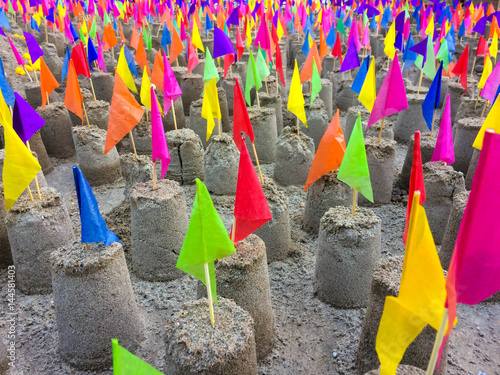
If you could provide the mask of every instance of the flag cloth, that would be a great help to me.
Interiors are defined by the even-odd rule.
[[[165,52],[163,52],[164,62],[164,73],[163,96],[163,102],[164,106],[163,110],[165,114],[167,113],[173,102],[174,102],[182,95],[182,91],[178,83],[174,73],[165,55]]]
[[[270,71],[265,60],[262,49],[259,48],[257,53],[257,57],[255,63],[255,67],[259,76],[260,80],[263,81],[270,75]]]
[[[139,77],[134,59],[128,47],[124,45],[124,47],[123,45],[125,59],[130,71],[134,77]]]
[[[12,116],[8,106],[3,97],[2,93],[0,91],[0,125],[5,126],[3,127],[8,127],[12,128],[13,124],[12,123]]]
[[[152,146],[152,158],[154,162],[157,158],[161,160],[161,178],[163,179],[168,169],[169,164],[171,160],[167,143],[160,110],[154,87],[150,87],[151,93],[151,124]]]
[[[234,222],[231,228],[231,232],[230,237],[233,238],[232,230],[234,230],[234,242],[241,241],[260,227],[272,219],[271,213],[260,182],[245,144],[245,138],[244,135],[240,141],[241,145],[237,185],[236,189],[234,213]]]
[[[211,292],[214,302],[218,304],[216,289],[216,283],[214,265],[214,261],[231,255],[235,252],[235,248],[229,237],[221,219],[214,207],[206,186],[196,177],[196,188],[197,188],[189,225],[178,259],[176,267],[196,278],[206,285],[204,269],[204,263],[208,263]]]
[[[13,205],[41,169],[41,167],[39,163],[16,133],[13,128],[5,124],[2,124],[4,129],[5,155],[3,166],[3,185],[6,211],[9,211]]]
[[[87,51],[88,63],[91,70],[93,70],[91,64],[92,66],[92,62],[97,61],[99,57],[98,52],[95,47],[93,43],[91,38],[89,36],[87,44]]]
[[[68,70],[68,75],[66,84],[66,88],[64,104],[65,104],[66,108],[82,119],[82,126],[83,124],[83,112],[82,108],[83,100],[76,72],[74,67],[73,60],[70,59]]]
[[[480,154],[470,193],[459,231],[446,282],[447,302],[449,313],[448,329],[441,348],[445,345],[456,316],[456,303],[471,305],[476,304],[488,298],[500,290],[500,256],[499,252],[500,244],[500,232],[498,228],[500,224],[498,213],[500,209],[500,197],[496,188],[500,183],[500,174],[498,173],[500,165],[500,135],[489,131],[485,133],[483,149]]]
[[[23,34],[25,38],[32,64],[36,64],[35,63],[40,57],[44,55],[43,51],[40,47],[38,43],[33,35],[25,31],[24,30]]]
[[[469,44],[468,44],[465,49],[464,51],[458,60],[452,71],[452,73],[458,76],[459,76],[462,87],[464,87],[465,91],[466,94],[467,90],[467,75],[469,55]]]
[[[375,64],[375,58],[373,57],[368,70],[358,97],[358,100],[364,105],[367,110],[371,112],[376,98],[376,87]]]
[[[203,52],[205,52],[205,50],[199,33],[198,24],[195,22],[193,22],[192,41],[192,42],[195,47]],[[214,49],[215,47],[215,38],[214,40]]]
[[[353,40],[351,40],[340,69],[340,72],[342,72],[354,69],[360,67],[358,52],[356,48],[356,46]]]
[[[177,58],[184,49],[184,45],[183,45],[182,41],[174,27],[173,32],[173,34],[171,46],[170,51],[170,56],[169,61],[171,65]]]
[[[23,58],[20,54],[15,46],[12,41],[10,37],[8,37],[8,38],[10,45],[10,46],[15,57],[18,65],[24,67],[25,63],[24,59]]]
[[[419,334],[426,325],[431,325],[435,330],[439,329],[444,309],[444,304],[446,295],[444,274],[442,269],[424,208],[421,206],[419,192],[414,193],[407,240],[400,287],[398,297],[386,297],[385,304],[376,339],[376,349],[381,365],[380,375],[395,375],[397,368],[407,348]]]
[[[47,100],[51,93],[54,89],[59,87],[59,84],[47,66],[42,57],[40,63],[41,67],[40,74],[40,82],[42,102],[42,109],[44,109],[46,105]]]
[[[363,61],[363,62],[360,68],[357,73],[355,78],[351,86],[351,89],[356,93],[359,95],[367,75],[370,63],[370,55],[368,55]]]
[[[447,95],[446,103],[443,111],[439,132],[434,151],[432,156],[431,161],[443,161],[448,164],[453,164],[455,160],[453,139],[452,132],[451,116],[450,97],[448,93]]]
[[[74,47],[71,53],[71,61],[72,59],[74,64],[75,70],[77,75],[83,75],[86,77],[90,77],[90,71],[88,61],[86,56],[84,46],[82,41]]]
[[[150,109],[151,109],[151,93],[150,89],[151,87],[151,83],[148,75],[146,71],[143,71],[143,77],[141,83],[140,99],[142,104],[143,105]]]
[[[344,156],[338,172],[337,178],[362,194],[367,199],[373,203],[373,193],[370,179],[370,175],[367,160],[366,152],[363,135],[363,131],[361,121],[361,117],[359,114],[355,124],[348,144],[345,150]]]
[[[158,51],[155,56],[154,64],[151,77],[151,83],[155,85],[160,91],[163,91],[164,75],[164,66],[162,54],[162,51]]]
[[[81,243],[87,243],[104,242],[104,245],[107,246],[114,242],[121,242],[115,234],[115,233],[109,230],[99,210],[98,203],[88,182],[85,178],[81,170],[75,165],[73,167],[73,172],[77,196],[81,222]]]
[[[496,133],[500,133],[500,100],[494,100],[493,105],[478,133],[473,144],[473,147],[480,150],[482,149],[485,133],[487,129],[492,129]]]
[[[125,47],[122,45],[121,49],[116,69],[116,73],[120,76],[123,81],[128,88],[135,93],[138,94],[138,91],[135,84],[134,79],[131,72],[125,56]]]
[[[262,83],[256,69],[254,58],[251,51],[250,54],[247,66],[247,71],[245,85],[245,95],[246,103],[251,107],[251,101],[250,92],[253,86],[255,88],[258,96],[258,90],[262,87]]]
[[[484,87],[481,91],[480,95],[491,103],[495,102],[496,93],[498,89],[500,82],[500,64],[496,64],[494,68],[484,84]]]
[[[213,57],[216,58],[229,54],[236,54],[234,47],[230,39],[224,32],[224,31],[215,26],[214,29],[214,38],[213,53]]]
[[[280,44],[276,44],[276,68],[279,74],[280,82],[281,80],[282,85],[286,87],[285,76],[284,78],[283,67],[281,51],[279,45]]]
[[[305,101],[303,96],[298,67],[296,59],[295,61],[295,65],[292,79],[290,89],[287,107],[287,109],[298,117],[307,128],[307,122],[304,105],[305,105]]]
[[[2,60],[0,59],[0,89],[3,98],[7,104],[7,105],[12,106],[14,105],[15,99],[14,92],[6,78]]]
[[[195,49],[193,45],[189,39],[188,41],[188,60],[187,73],[190,73],[200,62]]]
[[[125,84],[119,75],[115,75],[115,82],[109,114],[107,133],[104,152],[104,156],[127,134],[140,122],[144,112],[143,108],[137,102],[134,97],[129,91]],[[149,91],[151,85],[149,84],[146,89]],[[147,74],[145,71],[144,73],[147,78]],[[151,105],[149,101],[149,109]],[[142,92],[142,85],[141,87],[141,94]]]
[[[113,368],[113,375],[164,375],[162,373],[138,357],[134,355],[124,348],[125,347],[120,346],[117,339],[112,339]]]
[[[423,116],[428,126],[429,130],[432,130],[432,122],[434,118],[434,111],[439,107],[441,94],[441,83],[442,77],[443,63],[441,62],[437,72],[434,78],[426,96],[422,104],[422,108]]]
[[[239,84],[239,80],[235,78],[235,83],[233,94],[233,140],[239,150],[241,150],[241,132],[245,133],[249,136],[252,143],[253,143],[255,138],[252,127],[246,107],[241,89]]]
[[[424,203],[426,198],[425,187],[424,183],[422,165],[421,150],[420,143],[421,135],[420,131],[416,131],[414,137],[414,143],[412,165],[410,178],[409,195],[406,214],[405,227],[403,238],[403,241],[406,245],[407,234],[413,200],[414,192],[418,190],[420,193],[420,204]]]
[[[144,38],[140,38],[136,49],[135,60],[139,66],[141,68],[146,70],[149,76],[152,74],[149,65],[146,52],[144,48],[143,39]]]
[[[104,27],[103,36],[104,50],[106,51],[114,47],[114,46],[118,45],[118,41],[114,32],[112,25],[109,23]]]
[[[397,55],[395,55],[388,73],[385,77],[381,88],[375,100],[368,123],[367,128],[383,118],[407,109],[408,105],[405,88]]]
[[[220,78],[218,72],[217,67],[216,67],[212,57],[209,49],[207,48],[206,54],[205,57],[205,62],[203,78],[205,83],[209,81],[213,78],[215,78],[217,83],[218,82]]]
[[[340,124],[339,110],[338,109],[329,126],[325,132],[321,140],[317,150],[307,178],[304,189],[305,191],[317,180],[327,173],[332,171],[340,167],[346,148],[344,136]]]
[[[336,35],[337,35],[335,43],[331,53],[332,55],[333,56],[339,58],[340,62],[341,65],[343,61],[341,43],[338,31]]]
[[[311,106],[315,99],[322,89],[321,79],[316,64],[316,63],[313,59],[313,71],[311,79],[311,96],[310,105],[311,103]]]
[[[12,121],[13,127],[20,139],[21,139],[25,145],[33,135],[45,124],[45,121],[16,91],[15,96],[15,105],[14,105]]]
[[[220,104],[219,105],[218,93],[215,78],[213,78],[205,84],[201,113],[201,117],[207,120],[207,133],[206,140],[208,141],[212,133],[215,126],[214,118],[221,119]]]
[[[311,78],[313,74],[313,62],[315,62],[317,70],[321,72],[321,60],[315,43],[313,43],[313,47],[311,48],[304,64],[300,73],[300,80],[302,84]]]
[[[485,86],[486,81],[491,74],[492,72],[492,63],[489,55],[485,55],[484,60],[483,71],[479,82],[477,86],[479,88],[477,89],[481,89]]]
[[[393,22],[390,27],[384,40],[384,52],[389,58],[393,57],[396,52],[394,45],[396,36],[395,31],[395,22]]]
[[[434,49],[433,44],[432,37],[427,37],[426,51],[425,56],[425,60],[423,55],[418,55],[415,63],[418,68],[422,70],[425,75],[431,79],[434,79],[436,73],[436,69]],[[422,42],[413,47],[414,49],[422,43]]]

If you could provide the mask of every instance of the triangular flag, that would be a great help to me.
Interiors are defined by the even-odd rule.
[[[465,91],[466,94],[467,90],[467,77],[469,54],[469,45],[467,45],[464,51],[458,60],[452,71],[452,73],[458,76],[459,76],[462,87],[464,87]]]
[[[30,56],[33,65],[41,56],[45,55],[43,51],[40,47],[38,43],[33,35],[25,31],[24,30],[23,34],[25,38]]]
[[[205,52],[205,51],[199,32],[198,26],[196,22],[193,22],[192,41],[192,42],[195,47],[203,52]],[[214,49],[215,47],[215,38],[214,40]]]
[[[357,73],[352,85],[351,88],[355,93],[360,94],[363,85],[369,68],[370,62],[370,55],[368,55],[363,61],[363,62],[360,68]]]
[[[86,77],[90,77],[90,71],[89,66],[84,47],[83,42],[81,42],[72,48],[71,59],[73,61],[75,69],[77,75],[83,75]]]
[[[13,128],[16,132],[25,145],[33,135],[45,124],[45,121],[16,91],[15,96],[15,103],[13,111],[13,115],[12,120]]]
[[[312,104],[319,93],[322,89],[322,86],[320,76],[318,70],[316,66],[316,62],[314,60],[313,62],[313,71],[311,81],[311,86],[312,84],[311,91],[311,98],[310,102],[311,106]]]
[[[154,87],[152,85],[151,89],[151,123],[152,145],[152,158],[154,162],[157,158],[161,160],[161,178],[163,179],[168,169],[169,164],[171,160],[167,143],[160,110]]]
[[[213,57],[216,58],[229,54],[236,54],[234,47],[229,37],[225,34],[223,30],[222,30],[215,26],[214,31],[214,38]]]
[[[243,95],[239,83],[239,81],[236,77],[235,84],[233,94],[233,98],[234,102],[233,107],[233,138],[234,142],[239,150],[241,150],[241,132],[245,133],[249,136],[252,143],[253,143],[255,138],[243,97]]]
[[[432,122],[434,118],[434,111],[439,107],[441,94],[441,84],[442,76],[443,64],[441,61],[440,65],[427,94],[422,104],[422,108],[423,116],[428,126],[429,130],[432,130]]]
[[[218,93],[215,78],[213,78],[208,82],[207,82],[204,89],[203,100],[202,104],[201,117],[207,120],[207,133],[206,140],[208,141],[212,133],[215,126],[214,118],[221,119],[220,104],[219,105]]]
[[[143,39],[144,38],[140,38],[136,49],[135,60],[139,66],[143,69],[145,68],[147,72],[148,75],[152,75],[148,60],[146,52],[144,48]]]
[[[40,82],[42,101],[42,109],[44,109],[48,98],[53,90],[59,87],[59,84],[47,66],[42,57],[40,61],[41,66],[40,77]]]
[[[445,106],[443,112],[438,135],[434,152],[432,156],[431,161],[443,161],[448,164],[453,164],[455,161],[451,119],[450,98],[449,94],[447,94],[447,98]]]
[[[287,109],[299,118],[307,128],[307,122],[304,105],[305,105],[305,101],[303,96],[298,67],[296,59],[295,61],[295,65],[290,88],[289,96],[288,100]]]
[[[158,51],[155,56],[154,64],[151,77],[151,83],[155,85],[160,91],[163,91],[164,75],[164,64],[162,55],[162,51]]]
[[[164,113],[166,114],[173,102],[174,102],[182,95],[182,91],[178,83],[174,73],[163,51],[164,57],[164,74],[163,95]]]
[[[375,58],[373,57],[368,70],[358,97],[358,100],[364,105],[367,110],[371,112],[376,98],[376,87],[375,64]]]
[[[116,73],[120,76],[123,81],[128,88],[135,93],[138,94],[138,91],[136,87],[135,82],[126,59],[125,52],[125,46],[122,46],[121,49],[116,69]]]
[[[247,72],[245,86],[245,95],[246,103],[251,107],[251,101],[250,92],[253,86],[256,88],[256,93],[262,87],[262,83],[260,77],[257,72],[254,59],[252,51],[250,53],[249,60],[247,66]]]
[[[155,369],[155,368],[144,361],[131,353],[123,347],[119,345],[117,339],[112,339],[113,367],[113,375],[164,375],[159,371]]]
[[[73,60],[70,59],[68,70],[68,74],[67,78],[64,105],[65,103],[66,108],[82,119],[82,126],[83,124],[83,112],[82,108],[83,100],[76,72],[74,67]]]
[[[353,40],[351,40],[347,51],[341,66],[340,71],[341,72],[342,72],[354,69],[360,67],[358,52],[356,48],[356,46]]]
[[[477,135],[473,144],[473,147],[480,150],[482,149],[484,136],[487,129],[492,129],[496,133],[500,133],[500,100],[495,100],[492,107],[480,129]]]
[[[204,75],[203,78],[205,82],[205,83],[209,81],[213,78],[215,78],[217,83],[218,82],[220,78],[218,72],[217,67],[216,67],[212,57],[209,49],[207,48],[205,59]]]
[[[171,65],[177,58],[184,49],[184,45],[176,30],[174,27],[173,32],[172,42],[171,44],[169,61]]]

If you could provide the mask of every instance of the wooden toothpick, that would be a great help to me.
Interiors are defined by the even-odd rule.
[[[211,324],[214,325],[215,323],[214,311],[213,304],[213,299],[211,289],[211,285],[210,280],[208,263],[204,263],[204,269],[207,292],[207,295],[208,299],[210,316]]]

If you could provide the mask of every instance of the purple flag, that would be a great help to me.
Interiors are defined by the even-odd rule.
[[[224,55],[229,54],[236,54],[234,47],[229,37],[225,34],[223,30],[214,25],[214,41],[213,54],[213,58],[217,58]]]
[[[157,98],[154,90],[154,86],[151,86],[151,123],[152,145],[152,158],[154,162],[157,158],[161,160],[161,175],[162,179],[163,179],[168,169],[168,166],[171,160],[168,148],[160,111]],[[153,173],[157,173],[154,170]]]
[[[422,66],[424,66],[426,61],[427,54],[427,50],[428,36],[426,38],[419,43],[410,48],[410,52],[411,51],[423,56],[423,61]]]
[[[439,132],[435,147],[434,152],[432,156],[431,161],[443,161],[449,164],[453,164],[455,160],[451,121],[450,98],[449,94],[448,94],[440,125]]]
[[[40,57],[44,55],[44,53],[40,47],[34,36],[29,33],[25,31],[24,34],[23,32],[25,38],[32,63],[34,64]]]
[[[237,7],[232,11],[232,12],[227,21],[227,25],[231,25],[238,26],[239,24],[239,11]]]
[[[164,74],[163,95],[164,113],[166,114],[172,104],[172,101],[176,101],[182,94],[182,91],[177,81],[174,73],[164,52],[163,51],[164,69]]]
[[[396,22],[395,26],[395,30],[398,32],[402,33],[404,32],[405,18],[405,12],[404,10],[400,12],[396,18],[395,22]]]
[[[340,72],[342,72],[357,68],[360,66],[359,58],[355,43],[353,40],[351,40],[340,70]]]
[[[15,94],[15,102],[13,112],[13,127],[16,132],[23,142],[26,144],[33,135],[45,124],[45,120],[16,92]]]
[[[387,74],[384,79],[382,86],[375,100],[368,123],[367,128],[383,118],[404,110],[408,108],[406,93],[399,62],[396,53],[395,57]]]
[[[476,32],[481,35],[484,35],[485,31],[486,24],[488,16],[483,16],[476,24],[472,30],[474,32]]]

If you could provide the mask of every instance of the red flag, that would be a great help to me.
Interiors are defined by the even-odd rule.
[[[187,73],[191,72],[199,63],[199,60],[195,49],[194,46],[189,38],[188,39],[188,62]]]
[[[231,53],[232,54],[226,54],[224,57],[224,77],[225,79],[230,66],[234,63],[235,59],[235,55]]]
[[[71,60],[73,60],[75,70],[77,75],[83,75],[86,77],[90,77],[90,70],[84,47],[83,42],[81,42],[73,48],[71,55]]]
[[[276,67],[278,70],[279,75],[281,83],[286,87],[285,77],[284,77],[282,61],[282,57],[280,48],[278,42],[276,45]]]
[[[461,84],[464,88],[466,94],[467,90],[467,75],[469,55],[469,44],[468,44],[465,49],[464,51],[458,60],[452,71],[452,73],[460,77]]]
[[[339,111],[338,109],[329,126],[323,136],[319,145],[305,184],[304,191],[308,190],[308,187],[325,174],[339,168],[343,158],[346,148],[344,136],[341,128],[340,121]]]
[[[475,56],[482,56],[489,52],[486,40],[485,39],[482,35],[479,40]]]
[[[255,138],[251,124],[246,107],[242,92],[239,83],[238,79],[236,77],[236,84],[234,87],[233,122],[233,138],[234,142],[239,150],[241,151],[242,144],[241,143],[241,131],[245,132],[250,138],[251,142],[253,143]]]
[[[237,185],[235,198],[234,219],[233,225],[231,229],[231,238],[233,238],[233,229],[234,231],[234,242],[242,240],[252,233],[257,229],[272,219],[271,213],[261,185],[245,144],[245,138],[240,136],[239,142],[241,146]]]
[[[408,199],[406,215],[405,227],[403,239],[404,243],[406,244],[407,233],[408,229],[408,224],[410,217],[412,205],[413,197],[415,191],[420,191],[420,203],[421,205],[425,202],[426,196],[423,176],[422,163],[420,141],[420,131],[415,131],[414,141],[413,156],[412,166],[410,178],[409,196]]]
[[[342,52],[339,33],[337,30],[336,40],[334,46],[332,50],[332,56],[338,57],[340,60],[340,64],[342,64]]]
[[[236,42],[236,46],[238,53],[238,59],[239,61],[241,57],[245,50],[245,48],[242,40],[241,35],[239,31],[239,28],[237,28]]]

